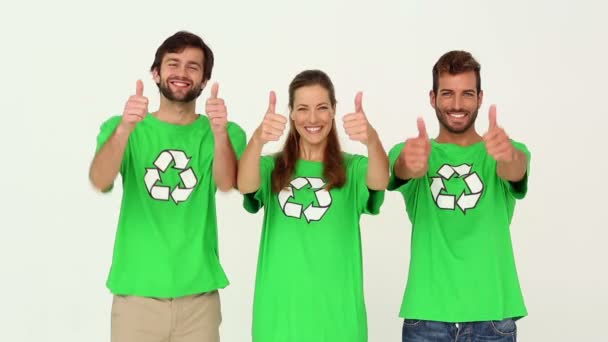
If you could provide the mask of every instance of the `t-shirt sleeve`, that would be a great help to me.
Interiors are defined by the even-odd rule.
[[[112,135],[120,123],[122,118],[121,116],[114,116],[107,120],[101,125],[96,141],[96,148],[95,153],[97,153],[109,139]],[[127,143],[123,157],[120,170],[121,174],[124,174],[124,170],[129,154],[129,146]],[[113,186],[112,184],[109,188],[104,190],[104,192],[112,191]]]
[[[389,181],[387,188],[390,191],[401,191],[411,182],[398,178],[395,173],[395,165],[406,143],[400,143],[391,148],[388,155],[389,161],[389,168],[390,172]]]
[[[244,195],[243,204],[245,210],[251,213],[256,213],[264,206],[267,204],[272,193],[271,179],[274,166],[274,161],[272,156],[265,156],[260,158],[260,187],[257,191],[250,193]]]
[[[355,182],[353,182],[356,188],[355,191],[358,207],[361,213],[374,215],[378,214],[384,201],[385,191],[383,190],[373,190],[368,188],[367,183],[368,159],[369,158],[361,156],[353,156],[353,165]]]
[[[527,168],[526,173],[523,179],[517,182],[513,182],[505,180],[503,180],[503,183],[509,192],[517,199],[522,199],[526,196],[528,187],[528,179],[530,171],[530,166],[531,154],[526,145],[517,141],[511,140],[515,148],[519,150],[525,154],[527,159]]]
[[[234,151],[237,158],[239,160],[245,150],[246,144],[246,134],[244,130],[237,124],[233,122],[228,122],[227,129],[230,141]]]

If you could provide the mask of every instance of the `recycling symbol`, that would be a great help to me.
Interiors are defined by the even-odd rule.
[[[324,190],[325,183],[321,178],[307,177],[298,177],[291,181],[289,187],[282,190],[278,195],[279,203],[285,215],[289,217],[300,218],[304,215],[308,223],[312,221],[320,221],[331,205],[332,201],[330,193],[325,188]],[[302,204],[289,202],[289,198],[294,198],[294,190],[299,190],[305,187],[306,185],[310,185],[310,189],[314,191],[315,196],[318,206],[314,206],[314,202],[304,209]]]
[[[444,164],[436,173],[440,176],[435,177],[431,177],[431,192],[436,205],[441,209],[455,210],[456,204],[465,214],[468,209],[475,208],[483,192],[484,186],[477,173],[471,171],[471,165],[465,164],[457,166],[452,166],[448,164]],[[456,199],[456,195],[444,193],[446,189],[444,182],[452,178],[455,175],[464,180],[469,192],[463,191]]]
[[[164,201],[168,201],[171,199],[177,204],[187,200],[197,183],[197,179],[193,170],[188,165],[191,158],[187,157],[184,151],[178,150],[164,150],[159,155],[154,162],[154,168],[146,168],[146,172],[144,178],[145,184],[150,195],[154,199]],[[181,171],[179,173],[181,183],[172,189],[168,186],[160,185],[161,181],[161,174],[168,170],[172,162],[173,168]]]

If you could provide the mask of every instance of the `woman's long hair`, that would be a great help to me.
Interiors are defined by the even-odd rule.
[[[295,170],[296,162],[299,158],[300,154],[300,146],[299,148],[300,135],[295,127],[293,120],[290,119],[290,124],[288,136],[282,151],[275,156],[275,167],[272,173],[272,191],[277,193],[288,186]],[[344,165],[342,153],[336,129],[335,117],[332,121],[332,126],[328,136],[323,158],[324,167],[323,174],[326,184],[326,189],[338,188],[344,185],[346,178],[346,173]],[[289,110],[293,112],[294,99],[295,91],[302,87],[318,85],[327,90],[332,108],[335,113],[336,105],[336,100],[334,87],[329,77],[323,72],[319,70],[307,70],[298,74],[291,82],[289,88]]]

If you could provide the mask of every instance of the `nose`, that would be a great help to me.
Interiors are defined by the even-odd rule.
[[[310,114],[309,120],[311,124],[315,124],[316,123],[318,118],[318,114],[316,110],[312,110],[314,111],[311,111],[311,116]]]
[[[461,96],[454,96],[453,108],[457,109],[461,109],[462,108],[461,106],[463,102],[463,98],[462,100]]]
[[[186,67],[185,65],[181,65],[176,71],[177,76],[184,77],[186,77],[187,73]]]

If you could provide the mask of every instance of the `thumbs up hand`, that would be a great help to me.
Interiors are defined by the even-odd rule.
[[[351,140],[358,141],[367,146],[371,139],[378,139],[377,134],[369,122],[362,107],[362,92],[357,92],[355,99],[355,112],[347,114],[343,118],[345,131]]]
[[[483,137],[486,149],[491,156],[498,162],[512,162],[515,158],[515,149],[504,129],[497,125],[496,114],[496,106],[491,104],[489,112],[489,128],[487,132]]]
[[[417,178],[421,178],[428,172],[428,163],[431,151],[431,145],[426,129],[424,121],[422,118],[418,118],[417,122],[418,132],[418,136],[414,138],[410,138],[405,141],[405,145],[400,157],[404,164],[407,177],[404,179]]]
[[[210,97],[206,100],[206,112],[210,121],[212,132],[213,130],[214,135],[222,134],[226,133],[227,119],[227,108],[225,104],[224,100],[218,97],[219,87],[219,83],[214,83],[211,89],[211,93]]]
[[[276,95],[274,91],[271,91],[269,97],[269,105],[267,111],[261,124],[256,130],[253,138],[258,140],[263,145],[270,141],[278,141],[282,135],[286,127],[287,120],[286,117],[280,114],[276,113]]]
[[[120,124],[126,131],[130,133],[134,129],[135,125],[144,119],[148,112],[148,98],[143,95],[143,82],[139,79],[136,84],[136,90],[135,95],[130,96],[125,105],[123,112],[122,119]]]

